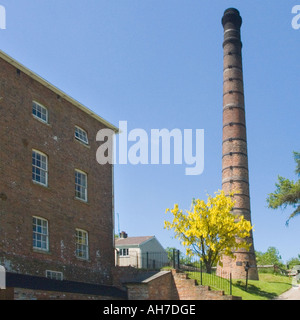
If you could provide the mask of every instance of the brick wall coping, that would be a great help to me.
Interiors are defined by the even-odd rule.
[[[156,272],[154,271],[152,272],[146,272],[143,274],[136,275],[132,280],[129,280],[122,283],[124,284],[146,284],[156,279],[169,273],[171,273],[171,271],[160,271]]]
[[[83,294],[96,295],[118,298],[127,299],[127,292],[116,287],[112,286],[102,285],[71,281],[63,280],[56,280],[40,277],[28,275],[6,272],[6,288],[19,288],[37,290],[63,292]]]
[[[171,273],[171,271],[161,271],[152,276],[144,280],[143,283],[147,283],[151,282],[151,281],[156,279],[167,274]]]

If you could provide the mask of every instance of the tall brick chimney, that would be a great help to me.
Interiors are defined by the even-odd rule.
[[[242,44],[240,34],[240,28],[242,24],[242,19],[238,10],[231,8],[225,11],[222,20],[222,24],[224,28],[224,38],[223,47],[224,51],[223,92],[223,142],[222,165],[222,187],[226,194],[233,190],[238,190],[241,192],[233,197],[236,202],[233,212],[236,215],[242,215],[251,222],[248,165],[247,144],[245,114],[244,94],[242,61]],[[248,273],[249,279],[258,280],[258,276],[253,241],[253,236],[251,232],[251,236],[246,240],[252,244],[250,251],[242,250],[235,252],[236,260],[226,256],[223,257],[223,270],[232,273],[232,278],[237,279],[243,279],[246,275],[245,267],[247,263],[250,267]]]

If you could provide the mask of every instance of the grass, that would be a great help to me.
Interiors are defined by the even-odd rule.
[[[271,300],[275,298],[292,287],[291,279],[288,277],[274,274],[260,273],[258,281],[250,280],[248,282],[248,291],[245,290],[245,280],[233,280],[233,285],[232,294],[236,296],[241,296],[243,300]]]
[[[242,297],[243,300],[271,300],[275,298],[284,292],[291,288],[292,284],[290,277],[268,273],[260,273],[258,281],[253,280],[249,280],[248,283],[247,292],[245,287],[247,282],[244,280],[232,280],[232,295]],[[202,281],[203,285],[208,285],[214,290],[223,290],[226,294],[230,294],[230,287],[229,280],[222,279],[214,275],[208,275],[203,273]],[[200,273],[194,272],[187,273],[191,279],[196,279],[199,284],[200,282]]]

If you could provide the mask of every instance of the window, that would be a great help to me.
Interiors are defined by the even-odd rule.
[[[49,270],[46,270],[46,277],[50,279],[57,280],[61,280],[62,282],[63,278],[63,274],[62,272],[58,272]]]
[[[49,242],[48,225],[48,221],[42,218],[38,217],[33,217],[33,248],[41,250],[48,251],[49,249]]]
[[[87,145],[89,144],[88,139],[87,132],[79,127],[76,126],[75,129],[75,139]]]
[[[87,201],[87,174],[79,170],[75,170],[75,197],[78,199],[85,201]]]
[[[88,251],[88,233],[85,231],[80,229],[76,229],[76,257],[82,259],[88,260],[89,256]]]
[[[48,112],[47,108],[46,108],[40,104],[34,101],[33,100],[32,107],[32,113],[34,117],[41,121],[45,123],[48,123]]]
[[[119,254],[120,252],[120,256],[129,256],[129,249],[120,249]]]
[[[46,155],[36,150],[32,150],[32,179],[33,181],[42,185],[47,186],[48,184],[48,159]]]

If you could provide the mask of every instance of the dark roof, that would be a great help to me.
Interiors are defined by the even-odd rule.
[[[115,241],[116,246],[129,245],[139,245],[143,243],[152,238],[154,238],[154,236],[137,236],[139,237],[134,237],[120,238]]]
[[[127,299],[127,292],[116,287],[104,285],[94,284],[79,282],[63,280],[55,280],[44,277],[40,277],[28,275],[6,272],[6,286],[7,288],[11,287],[28,289],[35,290],[53,291],[60,292],[64,292],[84,294],[105,296],[108,297],[112,297],[120,299]]]

